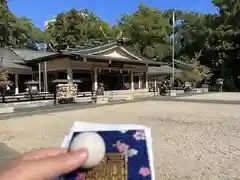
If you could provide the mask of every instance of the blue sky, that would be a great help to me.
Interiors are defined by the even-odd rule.
[[[9,6],[12,12],[13,12],[18,16],[26,16],[31,19],[34,24],[42,29],[44,28],[44,21],[51,19],[56,15],[61,12],[66,11],[72,8],[80,9],[87,8],[95,12],[95,14],[99,16],[106,21],[112,24],[116,23],[118,21],[122,13],[131,13],[135,11],[139,3],[143,3],[149,6],[163,10],[170,9],[170,8],[186,10],[192,10],[201,12],[205,13],[212,12],[216,11],[210,0],[141,0],[143,1],[135,0],[9,0]]]

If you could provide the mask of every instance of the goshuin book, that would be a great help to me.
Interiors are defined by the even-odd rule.
[[[155,180],[155,176],[153,159],[152,142],[151,132],[150,128],[143,126],[139,125],[119,124],[109,125],[111,124],[104,124],[81,122],[75,122],[68,136],[65,137],[61,147],[67,148],[69,147],[73,137],[79,133],[88,132],[95,132],[99,134],[103,139],[105,143],[106,149],[106,153],[104,159],[97,166],[92,168],[88,170],[78,169],[75,171],[65,175],[60,179],[69,180]]]

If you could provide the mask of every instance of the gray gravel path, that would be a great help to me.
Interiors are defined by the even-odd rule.
[[[34,149],[43,147],[60,146],[63,136],[67,134],[74,120],[115,124],[120,123],[129,123],[142,124],[151,127],[154,140],[155,167],[157,172],[157,180],[173,180],[180,179],[203,180],[207,179],[214,180],[229,180],[237,180],[240,175],[240,114],[240,105],[213,104],[193,103],[166,101],[147,101],[133,103],[99,107],[86,109],[73,110],[64,112],[55,112],[44,114],[2,120],[0,123],[0,141],[16,151],[20,153]]]

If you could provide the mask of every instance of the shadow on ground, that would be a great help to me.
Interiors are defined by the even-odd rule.
[[[14,150],[10,148],[6,145],[4,143],[0,143],[0,170],[3,170],[9,163],[10,162],[14,159],[20,154]]]

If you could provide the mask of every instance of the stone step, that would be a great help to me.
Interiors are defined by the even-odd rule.
[[[0,114],[4,114],[13,113],[14,111],[14,107],[1,107],[0,105]]]

